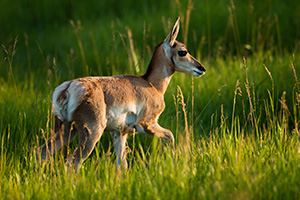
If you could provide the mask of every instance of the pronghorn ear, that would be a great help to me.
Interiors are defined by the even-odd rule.
[[[164,41],[164,43],[166,43],[170,45],[171,48],[174,44],[177,37],[179,31],[180,17],[178,17],[171,31],[168,35],[167,37]]]

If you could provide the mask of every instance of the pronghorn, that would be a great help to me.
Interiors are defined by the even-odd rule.
[[[198,77],[206,73],[204,66],[188,53],[185,45],[175,40],[179,31],[179,26],[180,18],[178,17],[171,31],[163,42],[156,47],[146,73],[142,76],[126,75],[121,75],[109,77],[89,77],[81,78],[65,82],[60,85],[54,90],[52,98],[53,102],[53,111],[55,118],[56,134],[43,145],[36,150],[36,158],[40,165],[53,153],[72,140],[78,131],[79,134],[79,142],[77,147],[67,162],[67,165],[75,164],[77,170],[91,153],[97,143],[100,139],[104,131],[110,132],[112,137],[116,154],[116,166],[118,170],[122,164],[126,170],[127,166],[125,147],[128,134],[135,132],[143,133],[158,137],[171,143],[174,149],[174,137],[171,131],[162,127],[158,123],[158,119],[165,107],[164,94],[175,71],[191,74]],[[64,131],[59,131],[64,124]]]

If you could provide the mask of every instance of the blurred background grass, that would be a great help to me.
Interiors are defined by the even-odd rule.
[[[85,73],[99,75],[107,75],[112,74],[114,69],[121,73],[132,73],[127,57],[129,44],[128,37],[128,28],[133,33],[132,38],[142,73],[146,68],[154,46],[163,40],[173,22],[180,15],[182,20],[180,34],[178,39],[186,43],[191,53],[196,54],[199,59],[217,58],[229,56],[250,55],[261,50],[269,50],[273,53],[282,55],[286,51],[291,52],[299,49],[300,27],[300,14],[299,1],[293,0],[288,2],[279,0],[259,1],[219,1],[215,0],[197,1],[186,0],[182,1],[135,1],[131,0],[121,1],[100,1],[92,0],[87,3],[78,0],[70,1],[40,1],[36,0],[12,2],[8,0],[1,0],[0,5],[1,9],[0,18],[0,42],[7,47],[13,45],[15,37],[18,35],[17,55],[14,60],[19,64],[13,67],[21,74],[14,74],[20,78],[33,71],[52,65],[54,57],[59,71],[63,79],[77,77]],[[3,77],[7,76],[3,59],[5,55],[2,50],[0,67]],[[82,42],[85,55],[82,59],[77,40],[77,35]],[[85,72],[83,63],[88,65],[89,71]],[[75,28],[71,26],[70,20],[74,20]],[[66,67],[73,68],[67,73]]]

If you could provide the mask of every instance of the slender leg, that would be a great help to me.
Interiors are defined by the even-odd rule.
[[[74,162],[77,170],[81,167],[81,165],[87,158],[90,155],[94,148],[96,143],[99,141],[103,133],[104,129],[104,127],[94,126],[89,125],[91,124],[85,124],[83,128],[77,128],[79,132],[79,142],[77,147],[74,151],[70,158],[69,158],[67,162],[67,166],[71,166]]]
[[[72,126],[71,122],[64,122],[64,131],[61,130],[62,124],[62,122],[57,122],[57,121],[54,123],[58,123],[59,123],[59,127],[57,127],[57,124],[55,126],[56,134],[52,137],[45,143],[37,149],[36,150],[36,157],[37,163],[41,164],[46,160],[54,153],[58,150],[64,145],[72,141],[76,135],[76,129]]]
[[[139,132],[148,134],[154,136],[155,136],[164,140],[171,143],[173,147],[173,150],[175,150],[174,137],[171,131],[162,127],[157,123],[147,124],[149,123],[144,122],[140,122],[140,123],[135,125],[135,129]]]
[[[123,134],[125,135],[118,133],[120,132],[112,132],[111,135],[113,139],[116,156],[116,167],[118,171],[122,165],[125,170],[126,170],[128,166],[126,158],[126,143],[128,135],[129,134]]]
[[[149,110],[152,108],[145,109],[144,117],[141,118],[131,126],[124,130],[125,133],[131,133],[135,131],[142,133],[145,133],[150,135],[155,136],[164,140],[167,142],[171,142],[172,146],[173,144],[173,148],[175,151],[174,137],[171,131],[162,127],[157,123],[157,119],[160,114],[163,110],[163,107],[155,112]],[[152,113],[151,115],[147,114],[148,112]]]
[[[87,94],[86,99],[81,102],[81,103],[76,109],[72,115],[72,118],[75,122],[75,126],[78,131],[79,135],[79,142],[77,147],[67,162],[67,166],[74,164],[77,170],[80,168],[82,163],[84,162],[94,149],[95,145],[100,139],[106,126],[107,119],[106,118],[106,104],[105,104],[103,92],[100,87],[96,87],[92,86],[85,86],[89,88],[90,93]]]

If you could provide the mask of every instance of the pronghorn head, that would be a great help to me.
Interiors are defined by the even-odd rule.
[[[205,69],[203,65],[192,56],[189,54],[184,44],[177,41],[176,40],[179,31],[179,27],[180,17],[178,17],[171,31],[166,38],[163,43],[163,48],[165,52],[166,57],[171,60],[175,71],[183,72],[184,73],[191,74],[198,77],[199,76],[204,75],[206,70]]]

